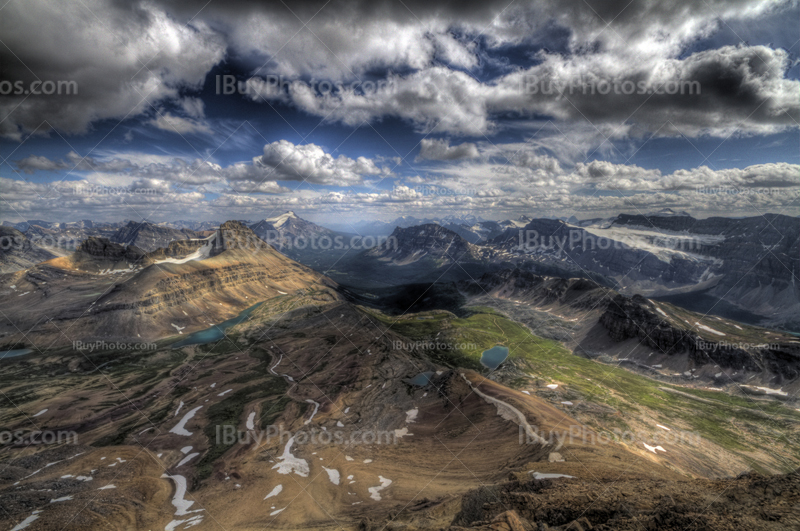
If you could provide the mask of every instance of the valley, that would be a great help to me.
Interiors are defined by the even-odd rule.
[[[731,503],[722,495],[730,490],[771,505],[770,519],[789,527],[796,517],[791,508],[799,465],[800,406],[796,400],[798,341],[792,336],[696,314],[668,304],[620,294],[590,280],[543,277],[518,269],[487,273],[477,279],[367,291],[344,287],[266,247],[256,246],[247,226],[228,222],[207,239],[175,241],[154,253],[91,239],[76,252],[4,278],[35,293],[59,318],[24,329],[33,313],[20,304],[5,343],[31,348],[31,353],[0,359],[0,375],[4,382],[0,422],[19,436],[2,447],[1,524],[14,529],[26,521],[40,529],[254,529],[266,526],[288,529],[489,529],[497,526],[620,529],[633,524],[632,515],[674,530],[698,517],[712,529],[726,529],[724,521],[707,520],[699,507],[685,501],[690,492],[720,492],[707,503]],[[617,500],[635,484],[668,505],[635,501],[635,509],[622,510]],[[81,286],[93,286],[100,310],[79,313]],[[509,350],[497,369],[487,369],[481,355],[498,344]],[[42,445],[30,438],[31,431],[69,436],[68,443]],[[740,373],[737,349],[744,340],[764,347],[743,347],[756,364]],[[720,333],[736,345],[730,362],[720,356]],[[753,486],[766,482],[789,495],[775,500]],[[741,520],[767,527],[764,513],[744,512]],[[683,516],[666,522],[663,510]]]

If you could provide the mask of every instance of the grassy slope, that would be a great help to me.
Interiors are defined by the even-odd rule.
[[[624,419],[648,416],[672,420],[729,451],[738,453],[757,467],[748,453],[764,447],[765,440],[784,450],[781,460],[796,467],[800,465],[800,452],[797,444],[800,425],[800,412],[773,401],[757,401],[724,393],[675,386],[654,380],[615,366],[610,366],[574,355],[559,342],[538,337],[523,326],[489,309],[472,306],[473,315],[463,319],[446,312],[431,312],[402,317],[391,329],[415,340],[431,339],[439,333],[438,340],[468,346],[444,354],[452,364],[476,369],[482,351],[498,344],[510,347],[509,359],[523,372],[531,376],[561,385],[584,400],[612,407],[623,414],[623,419],[603,418],[591,427],[599,432],[608,432],[608,428],[619,427],[625,429]],[[660,387],[673,388],[710,402],[700,402],[687,397],[663,391]],[[513,386],[532,383],[529,378],[523,377],[509,383]],[[396,318],[372,314],[387,324],[392,324]]]

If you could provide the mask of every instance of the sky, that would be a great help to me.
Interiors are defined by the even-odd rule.
[[[36,218],[51,221],[191,220],[264,219],[292,210],[308,220],[335,222],[470,214],[487,219],[546,216],[587,218],[652,212],[666,208],[707,216],[800,215],[800,7],[796,0],[705,0],[698,2],[560,0],[435,2],[412,0],[277,2],[227,1],[10,0],[0,8],[0,219],[15,222]]]

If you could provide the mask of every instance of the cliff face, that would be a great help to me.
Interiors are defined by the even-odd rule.
[[[689,358],[697,365],[715,364],[722,368],[727,368],[754,373],[766,373],[777,376],[779,382],[796,380],[800,375],[800,346],[786,343],[773,343],[768,341],[748,343],[731,340],[722,340],[719,336],[711,340],[709,335],[701,335],[691,329],[675,326],[670,320],[660,317],[652,303],[643,297],[637,296],[630,298],[618,294],[611,302],[599,320],[600,324],[606,328],[613,339],[620,342],[633,337],[641,343],[668,355],[688,354]],[[717,336],[721,333],[717,332],[712,336]]]
[[[423,258],[427,258],[446,263],[457,261],[479,259],[479,253],[476,247],[451,230],[436,224],[428,224],[407,228],[397,227],[386,242],[366,254],[384,261],[390,261],[396,265],[403,265],[416,262]]]
[[[715,259],[708,272],[720,279],[710,294],[752,312],[766,316],[774,321],[797,321],[797,316],[800,311],[800,287],[792,279],[800,273],[800,218],[782,215],[766,214],[750,218],[736,219],[716,217],[700,220],[687,216],[666,217],[621,215],[614,221],[614,225],[630,227],[643,227],[675,232],[683,232],[689,235],[714,235],[716,241],[701,245],[694,252]]]
[[[536,219],[521,229],[510,229],[490,242],[492,246],[542,263],[559,266],[577,272],[591,272],[607,277],[620,279],[628,284],[639,281],[666,286],[678,286],[699,283],[711,260],[704,261],[692,259],[681,253],[670,253],[669,260],[658,256],[649,250],[624,241],[623,235],[610,234],[599,236],[583,228],[570,225],[560,220]]]
[[[159,248],[166,247],[173,241],[196,238],[199,235],[193,231],[186,229],[175,229],[168,227],[145,222],[135,222],[131,221],[125,226],[121,228],[115,233],[110,238],[113,242],[134,245],[148,252],[154,251]]]
[[[128,246],[112,242],[107,238],[91,237],[80,244],[77,253],[93,258],[112,261],[127,261],[136,262],[144,259],[146,255],[145,251],[133,245]]]
[[[0,273],[9,273],[25,269],[35,264],[55,257],[55,254],[32,243],[23,233],[16,229],[8,226],[0,226]]]
[[[68,341],[58,330],[70,329],[70,339],[85,339],[154,340],[179,333],[184,334],[230,318],[260,301],[277,300],[289,295],[300,305],[326,303],[339,298],[333,281],[282,255],[239,222],[227,222],[209,240],[175,242],[151,255],[134,246],[126,246],[98,238],[89,238],[70,258],[58,258],[31,269],[15,278],[0,279],[0,292],[12,285],[26,296],[12,301],[11,306],[18,307],[15,326],[0,327],[0,336],[16,340],[20,330],[28,330],[29,342],[45,339],[55,343]],[[164,260],[178,255],[187,260]],[[49,321],[41,321],[40,315],[48,315]],[[201,246],[209,246],[204,252],[198,252]]]

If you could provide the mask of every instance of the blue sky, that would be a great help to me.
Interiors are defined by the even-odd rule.
[[[553,2],[520,3],[510,10],[503,4],[430,9],[423,3],[408,6],[414,17],[390,7],[297,5],[293,14],[283,5],[235,3],[202,9],[191,2],[135,4],[127,8],[103,0],[66,8],[63,35],[30,43],[30,24],[55,28],[61,12],[46,3],[12,0],[0,13],[5,50],[1,81],[76,80],[79,95],[0,95],[0,156],[0,202],[5,220],[42,219],[261,219],[291,209],[310,219],[389,219],[402,215],[474,214],[491,220],[530,214],[587,217],[672,207],[700,215],[755,215],[769,211],[798,215],[799,159],[798,3],[713,1],[681,11],[646,1],[599,6]],[[601,80],[644,82],[649,88],[673,79],[699,82],[701,94],[587,96],[580,91]],[[262,86],[276,77],[301,84],[257,95],[216,94],[219,75]],[[560,97],[530,91],[545,84],[572,83],[576,92]],[[714,196],[693,192],[699,187],[726,187],[757,192]],[[329,82],[356,89],[327,94]],[[70,193],[77,186],[116,192]],[[426,193],[434,185],[454,192],[441,196]],[[386,90],[371,91],[369,82],[389,82]],[[91,45],[94,33],[108,44]],[[86,22],[89,8],[97,22]]]

